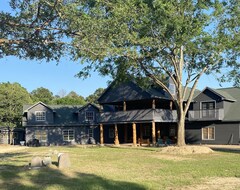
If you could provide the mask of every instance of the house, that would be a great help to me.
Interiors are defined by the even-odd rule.
[[[88,104],[84,106],[74,106],[52,105],[47,105],[42,102],[39,102],[33,105],[25,105],[23,108],[23,119],[22,123],[26,130],[26,142],[29,143],[33,140],[38,138],[40,145],[56,145],[73,144],[77,143],[82,144],[86,144],[90,139],[91,143],[95,143],[99,139],[99,135],[97,127],[99,111],[98,107],[92,104]]]
[[[207,87],[193,99],[192,106],[192,110],[189,110],[188,117],[186,121],[186,143],[203,144],[240,144],[240,88],[230,88],[212,89]]]
[[[161,88],[153,87],[145,89],[141,87],[133,82],[129,82],[117,85],[111,84],[98,100],[102,108],[99,121],[100,131],[100,144],[109,143],[113,143],[117,145],[120,143],[131,143],[134,145],[146,143],[156,144],[156,142],[165,143],[175,143],[177,135],[177,112],[170,98]],[[186,131],[186,142],[193,144],[240,144],[240,88],[232,88],[212,89],[207,87],[201,92],[196,90],[186,118],[185,133]],[[169,85],[174,92],[174,87],[170,81]]]
[[[150,143],[155,144],[160,139],[175,141],[177,134],[177,127],[176,123],[177,119],[177,113],[173,104],[168,95],[162,89],[153,86],[147,89],[142,88],[134,82],[130,81],[122,84],[116,84],[112,83],[105,91],[98,100],[98,101],[101,106],[102,110],[100,114],[99,124],[100,130],[100,144],[109,143],[113,143],[117,145],[121,143],[132,143],[134,146],[145,143],[150,144]]]
[[[20,144],[20,141],[24,141],[25,137],[25,130],[24,128],[16,127],[15,128],[5,127],[1,126],[3,127],[0,127],[0,144],[9,144],[16,145]]]

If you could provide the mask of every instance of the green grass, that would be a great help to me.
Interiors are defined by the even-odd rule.
[[[209,177],[240,177],[240,156],[239,152],[216,152],[212,154],[178,156],[174,155],[169,155],[159,152],[159,148],[120,148],[98,147],[90,147],[86,148],[78,147],[40,147],[36,148],[31,148],[20,151],[6,154],[0,154],[0,189],[45,189],[49,190],[54,189],[114,189],[173,189],[198,183]],[[60,170],[54,165],[48,168],[44,168],[37,170],[30,170],[27,166],[33,156],[43,156],[53,153],[54,149],[60,152],[69,152],[72,165],[70,169]],[[55,165],[57,161],[57,156],[52,154],[52,160]]]

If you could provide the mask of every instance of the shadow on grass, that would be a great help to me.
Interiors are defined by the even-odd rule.
[[[231,153],[236,153],[240,154],[240,149],[228,148],[214,147],[210,147],[212,150],[217,151]]]
[[[32,170],[26,165],[17,166],[13,160],[17,159],[16,156],[25,159],[26,155],[18,153],[16,154],[4,154],[4,156],[8,156],[10,160],[5,162],[0,162],[0,189],[10,190],[11,189],[25,190],[48,189],[63,189],[70,190],[81,189],[85,190],[98,189],[118,189],[122,190],[131,189],[142,190],[147,189],[142,186],[135,183],[113,180],[108,179],[94,174],[90,174],[78,172],[71,170],[72,169],[60,170],[58,169],[55,164],[50,167],[46,167],[36,170]],[[22,162],[24,161],[20,159]],[[12,158],[9,157],[12,156]]]

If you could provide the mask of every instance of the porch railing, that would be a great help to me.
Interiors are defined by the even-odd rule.
[[[127,111],[109,112],[104,112],[100,114],[100,122],[103,123],[121,123],[134,122],[153,121],[153,120],[157,122],[175,122],[177,119],[177,114],[175,110],[155,109],[145,109],[141,110],[131,110]]]
[[[189,121],[198,121],[196,120],[203,121],[220,120],[223,120],[224,116],[224,109],[211,109],[207,110],[190,110],[188,113],[188,117]]]

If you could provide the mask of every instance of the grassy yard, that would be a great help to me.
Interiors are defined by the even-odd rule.
[[[211,154],[193,155],[176,155],[164,154],[160,152],[160,148],[121,148],[99,147],[90,147],[86,148],[78,147],[39,147],[37,148],[30,148],[16,152],[8,153],[0,153],[0,189],[15,189],[19,190],[24,189],[45,189],[49,190],[54,189],[109,189],[143,189],[179,189],[196,185],[203,183],[208,179],[217,178],[223,179],[229,177],[240,178],[240,152],[215,152]],[[34,170],[30,170],[27,166],[33,156],[38,156],[42,157],[49,154],[53,155],[52,156],[53,165],[51,167]],[[57,157],[56,152],[67,152],[70,156],[72,166],[70,169],[60,170],[56,167]],[[237,184],[236,189],[240,188]]]

